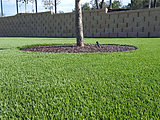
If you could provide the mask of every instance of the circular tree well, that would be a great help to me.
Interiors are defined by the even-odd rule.
[[[75,45],[55,45],[43,46],[39,46],[29,47],[21,49],[23,51],[41,52],[45,52],[49,53],[47,52],[62,53],[88,53],[103,52],[119,52],[128,51],[135,50],[138,48],[136,47],[124,45],[100,45],[100,47],[97,45],[90,44],[86,44],[82,47]]]

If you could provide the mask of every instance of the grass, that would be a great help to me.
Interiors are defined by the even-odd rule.
[[[75,44],[76,39],[72,38],[5,38],[1,37],[0,40],[0,119],[76,119],[156,119],[160,119],[160,38],[84,38],[85,43],[95,44],[97,40],[102,44],[116,44],[137,46],[139,48],[135,51],[130,51],[118,53],[80,53],[76,54],[60,53],[48,53],[28,52],[20,51],[18,48],[25,46],[36,44]]]

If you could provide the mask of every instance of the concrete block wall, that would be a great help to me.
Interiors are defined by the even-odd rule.
[[[51,13],[49,12],[43,12],[45,13],[30,14],[26,14],[18,15],[10,17],[6,17],[0,18],[0,36],[22,36],[31,37],[29,36],[38,37],[74,37],[75,35],[75,26],[74,22],[75,18],[74,17],[74,13],[60,14],[51,15]]]
[[[107,13],[107,9],[98,10],[90,11],[84,11],[82,15],[83,19],[83,23],[84,35],[86,37],[160,37],[160,8],[151,8],[153,9],[134,10],[117,12],[113,12]],[[8,17],[1,17],[0,20],[0,36],[19,36],[32,37],[30,36],[39,37],[74,37],[76,36],[75,31],[75,13],[52,14],[49,12],[43,12],[45,13],[29,14],[25,14]]]
[[[160,37],[160,8],[151,8],[153,9],[134,10],[127,11],[115,12],[105,13],[105,11],[101,12],[102,13],[96,12],[94,14],[94,16],[90,15],[89,13],[87,16],[85,11],[83,17],[87,17],[82,19],[87,20],[87,21],[88,22],[84,21],[84,34],[86,37]],[[90,24],[90,27],[89,25],[85,25],[86,24]],[[88,33],[89,30],[89,35]]]

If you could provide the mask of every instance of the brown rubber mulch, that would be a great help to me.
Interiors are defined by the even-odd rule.
[[[37,46],[20,49],[23,51],[41,52],[45,52],[47,53],[51,52],[58,53],[88,53],[103,52],[120,52],[127,51],[136,50],[137,48],[132,46],[118,45],[100,45],[100,47],[98,47],[98,45],[89,44],[85,44],[84,47],[80,47],[75,45],[58,45],[42,46]]]

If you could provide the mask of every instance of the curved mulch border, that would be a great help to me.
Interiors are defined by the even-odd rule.
[[[29,47],[21,49],[23,51],[41,52],[45,52],[50,53],[48,52],[61,53],[87,53],[102,52],[120,52],[127,51],[136,50],[137,48],[132,46],[120,45],[100,45],[101,47],[100,49],[97,45],[89,44],[85,44],[84,47],[80,47],[75,45],[57,45],[43,46],[39,46]]]

